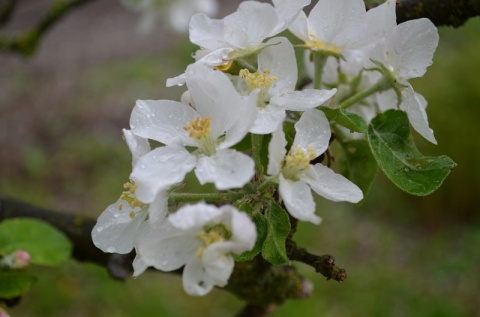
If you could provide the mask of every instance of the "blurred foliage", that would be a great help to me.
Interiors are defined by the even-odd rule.
[[[433,146],[416,137],[421,152],[430,155],[447,154],[458,164],[438,191],[428,197],[414,197],[401,192],[381,174],[377,177],[370,194],[361,207],[319,201],[319,213],[324,222],[319,226],[301,223],[297,234],[299,243],[319,254],[330,253],[335,255],[338,265],[347,269],[348,279],[342,284],[327,282],[310,268],[300,265],[300,270],[316,284],[313,296],[309,300],[284,303],[273,316],[327,316],[338,317],[405,316],[450,317],[479,316],[480,234],[477,196],[480,182],[480,148],[476,147],[477,124],[480,117],[480,57],[480,18],[475,18],[459,29],[440,28],[440,43],[433,65],[424,77],[411,83],[429,101],[428,116],[440,145]],[[85,69],[76,80],[79,89],[73,93],[57,113],[62,117],[46,119],[40,134],[22,146],[22,159],[0,178],[0,194],[54,209],[66,206],[73,212],[83,212],[96,216],[118,196],[131,168],[130,154],[121,137],[121,128],[127,128],[129,115],[136,99],[178,99],[182,88],[164,89],[165,79],[182,71],[194,47],[184,45],[165,52],[160,56],[140,56],[134,59],[114,61]],[[184,294],[179,276],[150,272],[124,283],[111,280],[103,269],[82,263],[70,262],[59,270],[32,266],[37,276],[42,277],[16,308],[10,310],[11,316],[185,316],[233,316],[243,304],[228,293],[218,290],[200,299]],[[17,80],[13,84],[17,95],[36,88],[36,79],[22,73],[28,86],[22,87]]]

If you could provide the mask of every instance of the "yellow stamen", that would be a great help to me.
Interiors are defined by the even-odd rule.
[[[289,179],[296,180],[298,179],[298,174],[306,170],[310,167],[310,161],[314,159],[317,156],[313,147],[309,146],[306,153],[304,151],[299,145],[297,148],[292,147],[288,154],[285,158],[283,163],[282,172],[285,177]]]
[[[120,198],[128,203],[132,210],[133,209],[137,207],[138,207],[142,209],[146,207],[146,204],[142,203],[143,202],[138,201],[135,195],[135,192],[137,188],[138,187],[133,180],[129,181],[122,186],[127,190],[122,192]],[[123,207],[124,206],[121,202],[117,208],[121,211]],[[131,215],[130,216],[133,218]]]
[[[198,259],[202,258],[204,250],[209,246],[214,243],[223,241],[227,240],[231,238],[231,233],[229,229],[222,224],[217,224],[215,225],[205,226],[203,230],[198,233],[197,236],[201,241],[202,245],[197,251],[196,255]]]
[[[239,76],[244,79],[245,82],[249,91],[256,89],[260,89],[264,91],[268,91],[274,82],[279,78],[275,76],[269,76],[271,70],[265,69],[260,73],[258,70],[252,74],[248,69],[243,69],[239,71]]]
[[[312,40],[308,41],[305,42],[305,45],[311,49],[315,51],[327,51],[332,52],[336,54],[340,54],[341,50],[340,48],[334,45],[322,42],[320,42],[316,36],[311,32],[309,32],[309,35]]]
[[[211,122],[211,118],[207,117],[203,119],[199,116],[195,119],[190,121],[189,124],[184,126],[183,128],[184,130],[189,132],[189,137],[194,138],[198,140],[209,135],[211,130],[210,128]]]

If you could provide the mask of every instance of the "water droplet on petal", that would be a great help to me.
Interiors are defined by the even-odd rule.
[[[104,227],[102,226],[100,226],[96,228],[96,231],[99,232],[103,231]]]

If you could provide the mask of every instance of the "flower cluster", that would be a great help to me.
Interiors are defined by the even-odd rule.
[[[124,130],[124,136],[132,154],[133,170],[118,201],[108,207],[100,216],[92,234],[94,244],[105,252],[128,253],[135,249],[137,255],[133,264],[135,277],[151,266],[164,272],[183,268],[183,284],[186,292],[193,295],[205,295],[214,287],[226,285],[234,266],[234,257],[258,246],[256,226],[252,219],[254,214],[262,215],[267,205],[265,201],[274,199],[294,218],[319,225],[321,219],[316,214],[313,192],[331,201],[357,203],[364,198],[362,190],[351,181],[322,163],[324,153],[328,157],[333,128],[343,139],[356,137],[328,116],[328,110],[353,110],[369,121],[376,112],[397,107],[406,112],[413,128],[429,141],[435,142],[425,111],[426,101],[408,84],[408,79],[422,76],[431,62],[438,40],[436,29],[429,20],[421,19],[396,25],[394,0],[390,0],[367,12],[363,0],[319,0],[308,16],[303,10],[310,0],[273,0],[273,5],[254,1],[244,1],[235,12],[221,19],[212,19],[203,13],[195,14],[190,21],[190,41],[201,47],[195,54],[195,62],[188,66],[184,73],[167,81],[167,86],[186,85],[186,90],[179,102],[168,100],[138,100],[132,112],[129,130]],[[288,29],[300,40],[296,47],[305,50],[305,66],[314,81],[312,85],[298,88],[297,61],[293,43],[278,34]],[[205,194],[184,193],[181,186],[190,172],[201,185],[212,183],[217,192]],[[243,211],[245,203],[253,208]]]

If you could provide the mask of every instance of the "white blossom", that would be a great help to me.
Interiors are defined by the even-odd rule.
[[[310,0],[300,0],[296,1],[280,0],[275,0],[273,6],[269,4],[252,1],[245,1],[241,3],[237,11],[229,15],[222,19],[211,19],[207,15],[199,13],[194,15],[190,21],[189,32],[191,42],[200,46],[202,51],[198,53],[201,58],[209,54],[210,55],[205,62],[209,61],[210,66],[218,66],[227,63],[236,57],[246,55],[258,50],[264,46],[263,42],[266,38],[274,36],[286,29],[289,23],[300,13],[302,8],[310,3]]]
[[[168,1],[162,0],[122,0],[126,7],[141,13],[142,17],[139,24],[139,31],[146,33],[151,31],[156,22],[161,19],[168,20],[169,24],[175,31],[183,33],[187,31],[190,19],[192,15],[198,12],[202,12],[210,16],[214,15],[218,12],[219,6],[217,0],[172,0]]]
[[[365,5],[363,0],[319,0],[308,16],[302,11],[290,26],[289,29],[293,34],[305,42],[305,44],[313,50],[327,51],[338,54],[347,49],[357,48],[363,44],[366,33],[366,23],[365,19],[366,11]]]
[[[295,125],[296,135],[290,151],[287,153],[285,148],[286,144],[284,133],[281,128],[274,132],[269,145],[269,152],[268,175],[278,176],[279,186],[279,192],[287,209],[292,216],[300,220],[309,221],[316,224],[320,223],[321,219],[315,215],[315,204],[311,190],[327,199],[334,201],[345,201],[355,203],[363,199],[363,193],[357,186],[341,175],[337,174],[327,167],[319,163],[314,165],[309,164],[312,160],[319,156],[327,150],[331,133],[328,120],[321,110],[312,109],[304,112],[300,119]]]
[[[391,73],[399,84],[404,87],[401,90],[402,98],[400,108],[406,111],[410,122],[415,130],[426,139],[435,144],[437,143],[433,134],[433,130],[429,126],[427,116],[425,109],[426,105],[415,93],[408,80],[412,78],[422,77],[425,73],[428,66],[432,65],[432,58],[438,44],[439,37],[436,26],[428,19],[423,18],[405,22],[398,25],[390,31],[385,40],[379,43],[372,52],[372,59],[383,64]]]
[[[165,192],[159,192],[151,204],[145,204],[138,200],[135,194],[136,184],[129,182],[124,185],[125,189],[120,198],[114,203],[107,207],[105,211],[100,215],[92,231],[92,239],[96,247],[105,252],[123,254],[130,253],[146,232],[150,224],[163,221],[167,213],[168,209],[167,205],[168,201],[167,196]]]
[[[186,292],[192,295],[204,295],[211,291],[214,286],[225,287],[233,270],[234,264],[232,254],[240,254],[253,248],[256,240],[256,232],[255,225],[245,213],[239,211],[232,206],[226,205],[219,208],[203,203],[192,205],[186,205],[168,217],[168,221],[152,228],[140,243],[138,249],[142,259],[146,264],[162,271],[172,271],[180,268],[185,265],[183,272],[183,285]]]
[[[250,132],[257,134],[268,134],[273,132],[283,123],[285,116],[285,110],[302,111],[316,107],[320,105],[332,97],[335,93],[337,89],[327,90],[307,89],[300,91],[295,91],[295,87],[297,80],[297,65],[294,50],[292,45],[286,38],[280,37],[275,37],[266,42],[266,46],[258,55],[258,68],[256,72],[252,73],[246,69],[241,70],[239,75],[237,86],[242,93],[247,94],[255,90],[259,90],[257,105],[257,113],[255,122]]]
[[[141,157],[136,164],[130,177],[138,184],[137,196],[143,201],[151,202],[158,192],[174,184],[182,181],[186,173],[195,168],[195,173],[201,185],[212,181],[218,190],[243,187],[254,175],[254,162],[250,157],[229,147],[241,141],[253,125],[256,112],[257,91],[243,98],[235,89],[227,76],[221,72],[210,69],[200,64],[193,64],[187,68],[186,77],[187,85],[194,108],[179,102],[162,100],[157,101],[147,100],[138,101],[132,113],[130,123],[133,133],[141,137],[158,141],[166,145],[155,149]],[[190,152],[184,147],[197,148],[195,152]]]

